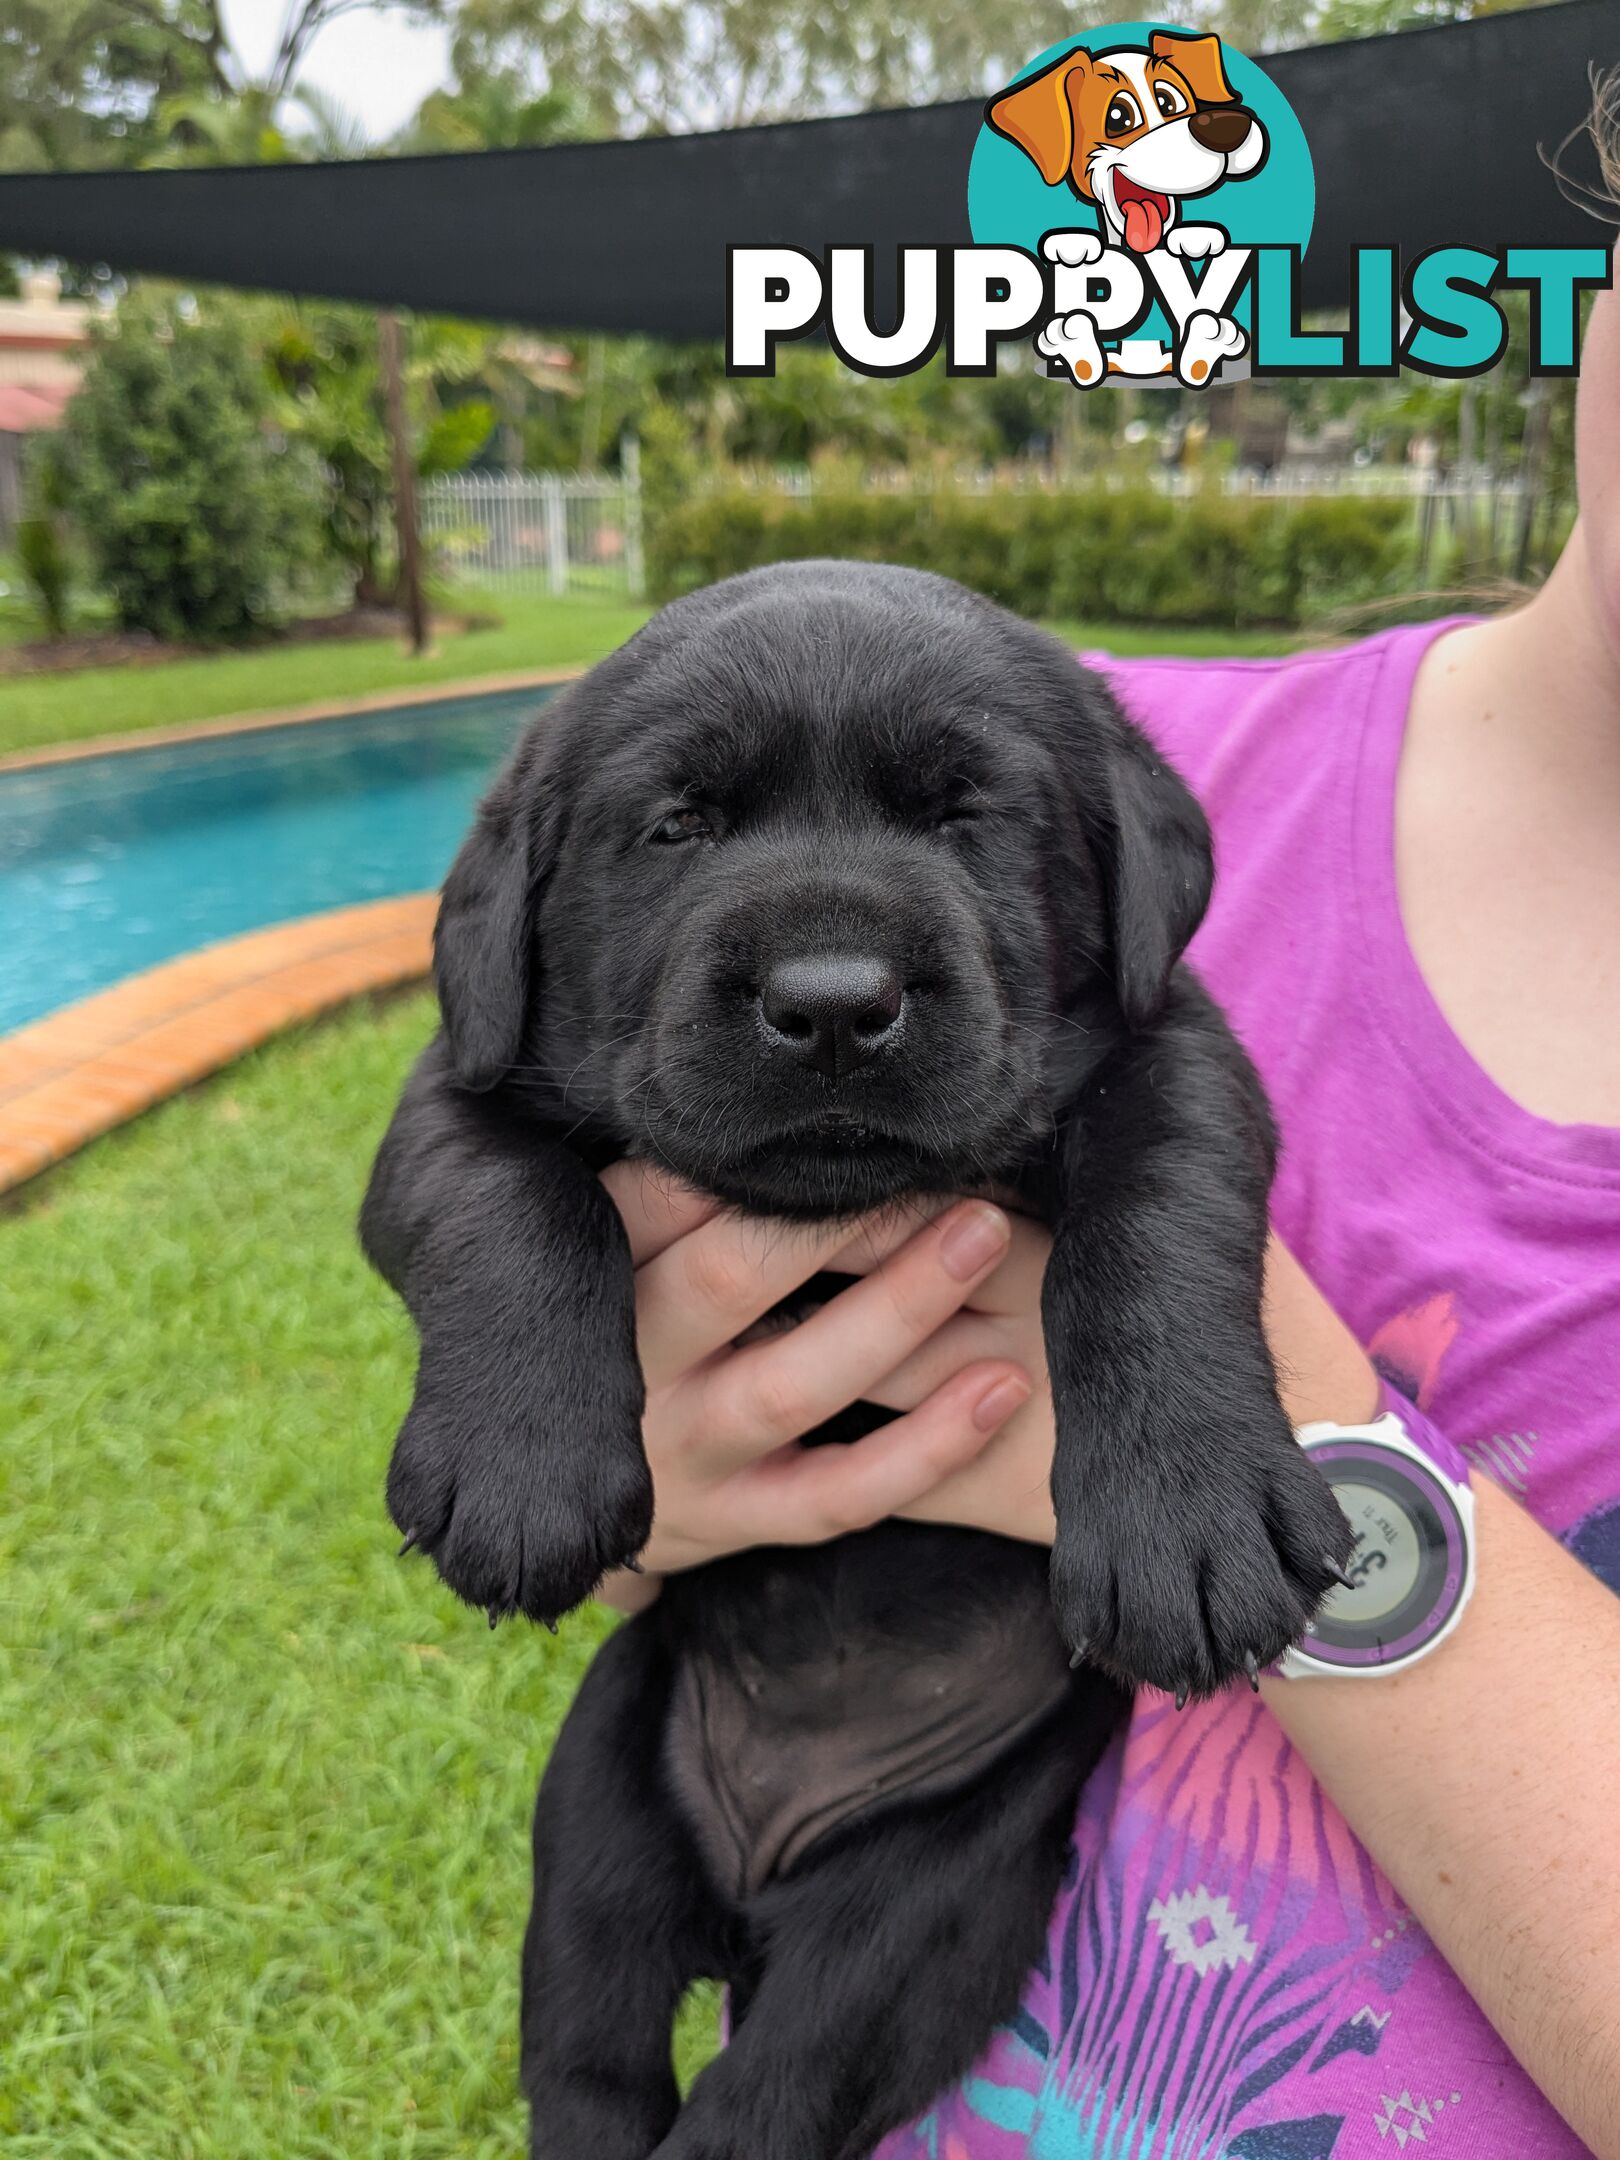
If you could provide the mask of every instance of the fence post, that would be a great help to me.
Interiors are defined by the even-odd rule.
[[[632,432],[624,437],[621,449],[621,464],[624,500],[626,574],[630,598],[638,600],[644,597],[645,587],[641,469],[639,438]]]
[[[553,597],[564,597],[568,591],[569,573],[568,544],[565,505],[561,480],[554,473],[541,476],[547,538],[548,588]]]

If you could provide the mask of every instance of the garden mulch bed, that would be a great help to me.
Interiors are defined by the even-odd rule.
[[[395,610],[373,607],[306,619],[266,633],[243,645],[205,647],[168,642],[146,633],[107,630],[32,641],[0,649],[0,676],[62,674],[95,667],[163,664],[218,653],[344,641],[405,637],[405,618]],[[499,626],[498,616],[466,612],[433,616],[430,630],[436,636]]]

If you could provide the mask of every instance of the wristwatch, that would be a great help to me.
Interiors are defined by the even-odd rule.
[[[1431,1653],[1453,1633],[1473,1591],[1475,1576],[1474,1504],[1465,1460],[1419,1410],[1385,1384],[1379,1414],[1366,1425],[1310,1424],[1298,1429],[1297,1439],[1326,1478],[1356,1537],[1344,1584],[1331,1590],[1300,1643],[1288,1649],[1275,1668],[1281,1677],[1374,1677],[1403,1669]]]

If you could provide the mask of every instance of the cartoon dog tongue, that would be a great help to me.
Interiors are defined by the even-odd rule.
[[[1123,199],[1120,205],[1124,220],[1124,234],[1127,246],[1134,252],[1145,254],[1158,247],[1164,228],[1164,215],[1158,197],[1132,196]]]

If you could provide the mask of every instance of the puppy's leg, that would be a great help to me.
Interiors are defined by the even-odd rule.
[[[517,1610],[548,1622],[580,1603],[607,1569],[636,1554],[650,1531],[653,1494],[639,1432],[644,1390],[635,1348],[632,1268],[622,1222],[597,1179],[547,1131],[500,1099],[457,1087],[442,1039],[419,1062],[379,1152],[361,1216],[367,1256],[404,1299],[419,1329],[420,1351],[414,1402],[396,1443],[388,1484],[389,1507],[401,1531],[430,1554],[452,1590],[496,1616]]]
[[[763,1973],[728,2048],[701,2075],[655,2160],[861,2160],[887,2132],[924,2110],[939,2091],[968,2071],[996,2027],[1015,2012],[1026,1977],[1040,1955],[1071,1832],[1076,1795],[1118,1716],[1121,1699],[1099,1678],[1080,1688],[1054,1719],[964,1793],[874,1819],[837,1839],[751,1903],[746,1918],[764,1949]]]
[[[1052,1487],[1058,1522],[1052,1576],[1056,1615],[1066,1638],[1124,1676],[1175,1691],[1208,1692],[1275,1659],[1303,1630],[1350,1550],[1351,1534],[1329,1488],[1297,1445],[1280,1403],[1260,1316],[1273,1140],[1260,1084],[1224,1021],[1194,980],[1180,978],[1162,1018],[1128,1039],[1096,1073],[1061,1136],[1062,1199],[1042,1300],[1057,1431]]]
[[[676,2118],[678,2095],[671,2066],[671,2025],[683,1990],[695,1976],[724,1969],[723,1925],[685,1828],[666,1800],[659,1765],[670,1684],[670,1665],[651,1616],[624,1626],[598,1653],[563,1727],[541,1785],[534,1826],[535,1887],[523,1958],[522,2075],[531,2110],[531,2160],[645,2160]]]

